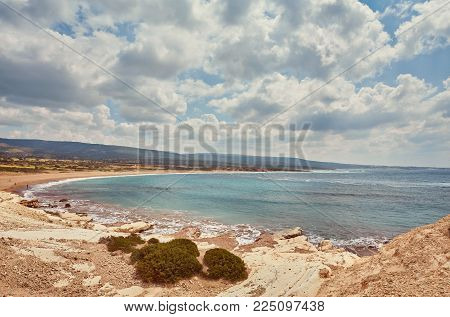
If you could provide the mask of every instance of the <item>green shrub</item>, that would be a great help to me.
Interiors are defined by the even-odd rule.
[[[169,243],[160,243],[148,245],[140,249],[133,252],[131,259],[135,264],[136,272],[139,278],[145,282],[166,283],[173,283],[181,279],[190,277],[202,271],[202,266],[193,254],[188,243]]]
[[[113,252],[119,250],[120,250],[126,253],[130,253],[134,250],[136,245],[144,244],[145,242],[140,236],[135,234],[131,234],[130,236],[124,237],[119,236],[119,237],[110,236],[110,237],[100,239],[98,243],[105,243],[107,246],[108,251]]]
[[[131,263],[135,263],[140,260],[141,260],[148,254],[152,252],[153,252],[153,248],[155,245],[159,245],[159,243],[155,244],[150,244],[143,247],[142,248],[133,250],[133,251],[130,258],[131,262]]]
[[[168,248],[173,248],[180,249],[187,252],[193,256],[197,258],[200,254],[197,245],[193,241],[186,239],[175,239],[165,243],[159,243],[158,239],[153,238],[154,239],[151,243],[152,238],[148,242],[148,245],[140,249],[134,250],[131,256],[131,262],[134,263],[142,259],[150,252],[154,249],[150,248],[150,247],[156,244],[162,245]]]
[[[174,248],[179,248],[184,250],[188,252],[192,255],[196,257],[200,255],[197,245],[192,241],[188,239],[175,239],[166,243],[169,247]]]
[[[159,243],[159,240],[156,238],[150,238],[147,242],[147,244],[154,244]]]
[[[208,268],[207,272],[209,278],[214,279],[218,279],[223,278],[227,280],[234,281],[246,279],[248,276],[245,264],[243,260],[239,257],[224,249],[219,248],[215,248],[207,251],[204,257],[204,263]]]

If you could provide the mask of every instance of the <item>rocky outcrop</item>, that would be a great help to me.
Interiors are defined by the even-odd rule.
[[[40,204],[38,200],[36,199],[32,199],[34,200],[21,200],[20,203],[22,205],[29,208],[39,208],[40,206]]]
[[[285,240],[295,238],[303,235],[303,230],[299,227],[293,227],[295,228],[285,230],[275,233],[275,239],[281,240],[283,239]]]
[[[337,267],[347,267],[351,265],[358,259],[357,255],[341,250],[335,250],[331,252],[324,252],[317,249],[312,243],[308,242],[307,236],[299,235],[300,230],[296,229],[275,234],[274,239],[276,243],[272,246],[257,247],[241,255],[243,259],[251,271],[248,279],[219,294],[219,296],[315,296],[322,283],[331,277]],[[296,237],[290,237],[293,233]]]
[[[325,282],[319,291],[318,296],[446,296],[450,296],[450,214],[435,223],[417,228],[398,236],[381,248],[377,254],[361,258],[348,268],[341,268],[333,273],[333,277]]]
[[[321,251],[328,251],[333,250],[334,247],[330,240],[322,240],[319,244],[318,249]]]
[[[67,220],[75,222],[84,222],[84,223],[93,221],[92,220],[92,218],[84,214],[79,214],[68,212],[58,212],[56,215],[61,218]]]
[[[153,224],[140,221],[142,222],[136,222],[122,225],[118,227],[113,227],[111,228],[113,231],[125,233],[140,233],[150,229],[153,228]]]

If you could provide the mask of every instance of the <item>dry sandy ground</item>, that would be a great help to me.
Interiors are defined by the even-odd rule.
[[[160,170],[134,170],[117,172],[90,171],[84,172],[79,172],[75,171],[71,172],[60,172],[38,173],[12,173],[4,172],[0,173],[0,190],[4,191],[15,192],[24,189],[27,185],[31,186],[32,185],[54,181],[76,178],[96,177],[103,176],[133,175],[155,174],[172,173],[180,173],[184,171],[180,170],[166,170],[162,169]],[[201,172],[200,170],[186,170],[187,173],[196,173]]]
[[[349,268],[336,270],[334,278],[327,281],[321,288],[317,295],[324,296],[446,296],[450,296],[450,214],[435,223],[417,228],[395,238],[382,248],[379,253],[373,256],[362,258]]]
[[[110,253],[103,244],[98,244],[99,238],[114,235],[126,235],[117,231],[121,227],[107,227],[92,223],[89,218],[73,214],[57,216],[49,214],[41,210],[28,208],[19,204],[20,196],[0,191],[0,296],[213,296],[232,285],[226,282],[209,280],[198,278],[164,287],[158,285],[144,284],[135,278],[134,269],[129,263],[129,255],[120,252]],[[203,250],[214,246],[201,242],[198,247]],[[163,241],[171,238],[158,236]]]

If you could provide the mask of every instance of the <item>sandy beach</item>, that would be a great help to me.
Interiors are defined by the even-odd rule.
[[[158,170],[144,170],[116,171],[112,172],[98,171],[93,171],[79,172],[75,171],[59,172],[35,173],[36,174],[22,173],[0,173],[0,190],[11,192],[19,192],[28,186],[55,181],[70,179],[95,177],[108,176],[133,175],[159,174],[183,172],[182,170],[169,170],[162,169]],[[200,171],[186,170],[185,172],[194,173]]]
[[[450,242],[450,216],[445,217],[435,224],[419,228],[398,237],[383,247],[378,254],[363,258],[334,246],[326,240],[317,245],[310,243],[300,227],[273,234],[264,234],[251,245],[239,246],[232,235],[227,235],[209,238],[200,238],[196,228],[185,228],[174,235],[152,235],[145,232],[152,223],[137,223],[113,226],[107,226],[94,222],[89,216],[66,212],[53,212],[39,208],[28,208],[19,203],[23,198],[15,193],[28,185],[72,178],[134,174],[127,172],[114,173],[102,172],[70,172],[26,175],[1,174],[0,179],[0,257],[0,296],[317,296],[450,296]],[[242,257],[248,267],[249,275],[247,280],[235,283],[219,280],[210,280],[199,276],[170,285],[161,285],[141,282],[136,276],[127,254],[120,252],[109,253],[103,244],[97,243],[101,237],[124,235],[139,231],[144,239],[155,237],[162,241],[168,241],[177,237],[189,238],[196,243],[201,253],[200,261],[206,251],[215,247],[223,247]],[[166,173],[171,171],[155,171],[155,173]]]

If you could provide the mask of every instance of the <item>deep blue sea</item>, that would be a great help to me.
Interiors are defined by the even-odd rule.
[[[35,186],[26,194],[50,201],[56,201],[62,198],[69,198],[73,209],[87,211],[99,221],[112,222],[135,220],[150,220],[156,222],[154,232],[172,232],[191,225],[200,227],[203,235],[208,236],[232,230],[239,236],[240,242],[245,243],[255,239],[261,231],[267,230],[271,231],[298,226],[302,227],[313,240],[328,238],[341,245],[356,244],[377,244],[411,228],[434,222],[450,213],[450,169],[418,168],[365,168],[359,169],[307,172],[184,174],[154,175],[99,178],[59,182]]]

